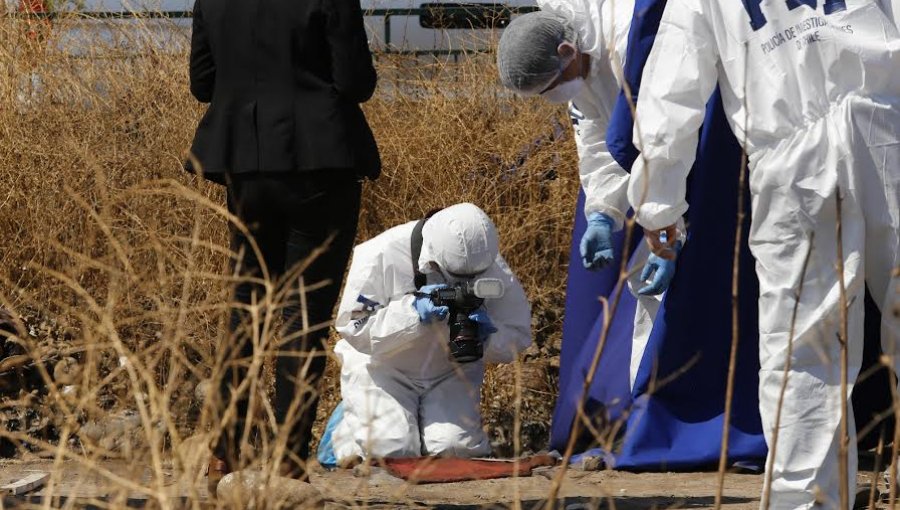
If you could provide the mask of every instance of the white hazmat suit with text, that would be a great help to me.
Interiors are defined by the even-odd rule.
[[[896,270],[900,261],[900,45],[895,24],[872,0],[789,0],[720,2],[713,0],[669,0],[644,72],[634,140],[642,154],[633,171],[628,195],[644,228],[661,229],[674,223],[686,212],[685,181],[695,155],[698,132],[710,92],[719,83],[731,127],[747,151],[753,216],[749,242],[759,275],[760,409],[772,464],[771,509],[838,507],[841,403],[847,400],[859,371],[863,347],[863,304],[866,285],[883,313],[882,344],[888,355],[897,352],[898,330],[894,310],[898,294]],[[839,243],[843,251],[843,279],[848,307],[849,394],[842,395],[840,362],[841,284],[837,268]],[[849,484],[856,481],[856,442],[850,405]],[[780,412],[780,424],[777,445],[773,433]],[[787,381],[783,403],[778,407],[786,373]],[[837,238],[838,213],[842,223],[842,238]]]

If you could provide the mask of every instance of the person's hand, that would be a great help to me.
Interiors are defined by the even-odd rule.
[[[674,261],[677,256],[675,248],[677,241],[677,232],[676,225],[674,224],[662,229],[653,231],[645,230],[645,238],[653,254],[665,260]]]
[[[613,219],[604,213],[594,212],[589,215],[587,227],[580,241],[580,253],[584,267],[589,270],[599,270],[611,264],[614,258],[612,239],[612,232],[614,224]]]
[[[674,277],[676,269],[676,261],[665,259],[655,254],[651,254],[641,274],[641,281],[646,282],[650,279],[649,283],[638,290],[638,294],[644,296],[651,296],[658,295],[666,291],[671,282]],[[680,251],[682,243],[678,241],[673,248],[676,255]]]
[[[469,315],[469,319],[477,323],[478,327],[478,336],[481,341],[486,341],[490,335],[497,332],[498,330],[494,325],[483,306],[474,311]]]
[[[413,306],[419,316],[420,322],[428,324],[436,319],[439,321],[445,320],[449,312],[449,307],[445,306],[436,306],[432,301],[429,295],[435,290],[447,288],[447,284],[435,284],[423,286],[416,294],[413,302]]]

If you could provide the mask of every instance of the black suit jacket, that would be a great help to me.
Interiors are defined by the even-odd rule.
[[[380,171],[380,161],[376,144],[359,104],[370,99],[376,85],[376,77],[358,0],[195,0],[190,61],[191,92],[199,101],[211,103],[197,129],[191,150],[194,157],[185,164],[189,171],[202,171],[207,178],[219,182],[229,173],[301,172],[311,170],[355,171],[359,176],[376,178]]]

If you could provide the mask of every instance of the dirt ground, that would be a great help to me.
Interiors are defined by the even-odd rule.
[[[539,506],[551,489],[553,470],[525,478],[422,485],[411,485],[376,469],[368,478],[355,476],[352,471],[339,471],[314,475],[313,482],[337,507],[364,506],[464,508],[497,506],[530,508]],[[669,508],[703,508],[713,506],[716,483],[716,473],[649,473],[637,474],[607,471],[585,471],[569,470],[559,494],[565,509],[593,508],[612,501],[618,509]],[[52,461],[10,462],[0,464],[0,484],[5,484],[36,471],[58,473],[44,488],[31,494],[30,502],[36,503],[44,496],[51,493],[64,497],[58,503],[63,505],[138,506],[149,502],[148,495],[123,486],[121,479],[133,480],[139,485],[152,486],[156,484],[149,467],[112,462],[96,466],[87,466],[74,461],[61,462],[60,469],[55,469]],[[737,510],[757,508],[762,476],[730,474],[726,477],[724,507]],[[187,480],[168,469],[163,485],[166,492],[174,502],[186,503],[195,498],[208,501],[204,479]]]
[[[618,509],[683,508],[713,507],[716,483],[716,473],[646,473],[638,474],[609,471],[589,472],[572,470],[568,472],[559,494],[562,503],[557,507],[569,510],[605,506]],[[408,505],[420,505],[444,508],[464,508],[497,506],[532,509],[542,506],[552,486],[552,472],[547,476],[537,475],[525,478],[411,486],[391,479],[384,474],[376,474],[367,481],[347,480],[347,473],[334,473],[322,478],[323,487],[331,487],[337,484],[344,487],[355,487],[356,495],[369,501],[402,502]],[[746,510],[758,508],[761,479],[759,475],[729,475],[726,480],[724,508]]]
[[[139,487],[158,487],[166,494],[169,505],[176,508],[191,506],[190,502],[199,501],[204,508],[213,508],[213,503],[206,494],[205,480],[199,473],[193,478],[179,475],[174,468],[165,468],[162,483],[154,479],[148,466],[121,462],[107,462],[91,466],[74,461],[63,461],[55,468],[52,460],[6,461],[0,463],[0,486],[36,471],[55,473],[43,488],[23,497],[4,497],[4,507],[44,504],[49,494],[52,508],[108,508],[139,507],[157,508],[159,504]],[[380,508],[419,508],[428,507],[449,510],[488,508],[536,509],[542,507],[553,483],[551,479],[557,467],[529,477],[441,484],[411,485],[376,469],[367,477],[356,476],[351,470],[315,474],[312,482],[328,498],[325,507],[334,510],[359,507]],[[559,509],[578,510],[604,507],[621,510],[667,508],[713,508],[716,489],[716,473],[637,473],[569,470],[559,493]],[[757,510],[763,477],[753,474],[727,474],[722,508],[733,510]],[[860,474],[860,482],[867,482],[871,474]]]

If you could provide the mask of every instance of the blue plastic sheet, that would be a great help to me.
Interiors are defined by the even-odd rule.
[[[340,402],[336,407],[329,418],[324,432],[319,444],[317,451],[317,460],[322,467],[329,468],[337,468],[338,460],[335,455],[333,444],[333,433],[343,417],[343,402]]]

